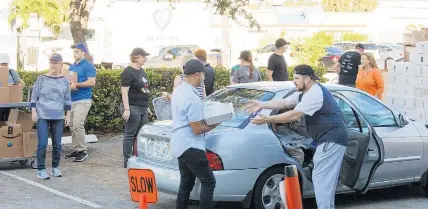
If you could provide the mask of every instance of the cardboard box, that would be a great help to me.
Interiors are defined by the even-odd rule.
[[[0,87],[0,104],[8,104],[9,102],[9,98],[10,94],[9,87]]]
[[[418,53],[424,53],[428,54],[428,41],[420,41],[422,42],[418,42],[416,43],[415,52]]]
[[[413,67],[413,71],[414,69],[415,76],[422,77],[427,77],[428,79],[428,66],[422,65],[418,65],[414,64]]]
[[[416,83],[415,86],[421,88],[428,88],[428,78],[422,77],[416,77],[416,81],[418,82],[414,82],[412,83]]]
[[[392,73],[396,75],[414,75],[413,64],[409,62],[396,62],[392,63],[388,63],[388,72]]]
[[[15,124],[7,122],[0,122],[0,158],[9,158],[22,157],[23,155],[23,147],[22,130],[22,126],[18,124]]]
[[[61,72],[62,75],[67,78],[70,82],[75,83],[77,83],[78,78],[77,77],[77,73],[69,70],[65,68],[63,68]]]
[[[12,103],[19,103],[23,102],[23,86],[21,85],[9,85],[9,102]]]
[[[23,132],[23,157],[32,157],[37,156],[37,147],[38,143],[37,132],[35,131],[31,131],[33,132]]]
[[[233,104],[231,103],[210,102],[209,102],[205,102],[207,103],[204,103],[203,112],[203,116],[204,120],[207,125],[210,125],[223,122],[228,121],[234,118],[234,111]]]
[[[24,112],[17,109],[11,109],[9,114],[8,121],[10,123],[20,124],[21,125],[24,132],[28,132],[33,130],[32,128],[34,124],[31,117],[31,113]]]
[[[7,87],[8,85],[9,75],[9,71],[8,67],[0,67],[0,87]]]
[[[425,54],[413,52],[411,53],[410,54],[410,62],[414,64],[421,65],[428,65],[428,54]]]

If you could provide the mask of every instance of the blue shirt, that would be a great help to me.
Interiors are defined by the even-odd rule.
[[[90,64],[86,59],[82,59],[79,63],[74,62],[70,67],[69,70],[74,72],[77,73],[78,81],[76,82],[81,83],[86,81],[91,77],[96,77],[96,70],[94,66],[95,65]],[[79,87],[77,90],[71,91],[71,100],[73,101],[86,100],[91,100],[92,98],[92,87]]]
[[[198,94],[197,89],[192,86],[185,81],[183,81],[174,91],[172,95],[171,106],[173,126],[171,141],[171,145],[174,156],[178,157],[182,155],[186,150],[190,148],[194,148],[199,149],[205,151],[205,135],[203,134],[195,135],[192,131],[190,124],[190,122],[197,122],[203,120],[203,107],[202,102]]]

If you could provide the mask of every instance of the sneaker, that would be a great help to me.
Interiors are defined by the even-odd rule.
[[[65,156],[65,159],[70,158],[74,158],[78,156],[78,152],[75,151],[71,153],[70,154]]]
[[[37,177],[41,179],[48,179],[51,177],[47,174],[46,169],[43,169],[37,172]]]
[[[52,175],[56,177],[62,177],[62,175],[61,171],[57,168],[53,168],[51,174]]]
[[[83,152],[82,150],[81,152],[79,152],[74,161],[75,162],[81,162],[85,160],[88,156],[88,154]]]

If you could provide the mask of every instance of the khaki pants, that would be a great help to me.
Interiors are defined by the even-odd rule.
[[[72,134],[72,146],[74,150],[75,151],[80,152],[82,151],[86,153],[87,149],[85,139],[85,130],[84,126],[85,124],[86,118],[90,109],[92,102],[91,100],[80,100],[78,101],[72,102],[72,107],[70,117],[70,126]]]

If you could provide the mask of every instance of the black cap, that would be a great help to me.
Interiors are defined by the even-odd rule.
[[[251,56],[251,52],[247,50],[241,52],[239,58],[237,59],[242,59],[246,61],[249,61],[249,59]]]
[[[364,50],[364,45],[362,43],[358,43],[355,45],[355,49],[359,48],[360,49]]]
[[[139,48],[134,48],[131,53],[131,56],[148,56],[151,55],[144,50],[145,49]]]
[[[205,66],[200,60],[196,59],[192,59],[187,62],[186,63],[183,67],[183,73],[186,75],[191,75],[200,72],[204,72],[205,74],[206,70]]]
[[[294,68],[295,74],[310,76],[312,79],[316,80],[320,80],[320,78],[316,76],[314,71],[312,67],[308,65],[302,64],[304,65],[298,65]]]
[[[279,48],[285,45],[290,45],[290,42],[288,42],[284,39],[282,38],[280,38],[276,40],[275,45],[276,48]]]

